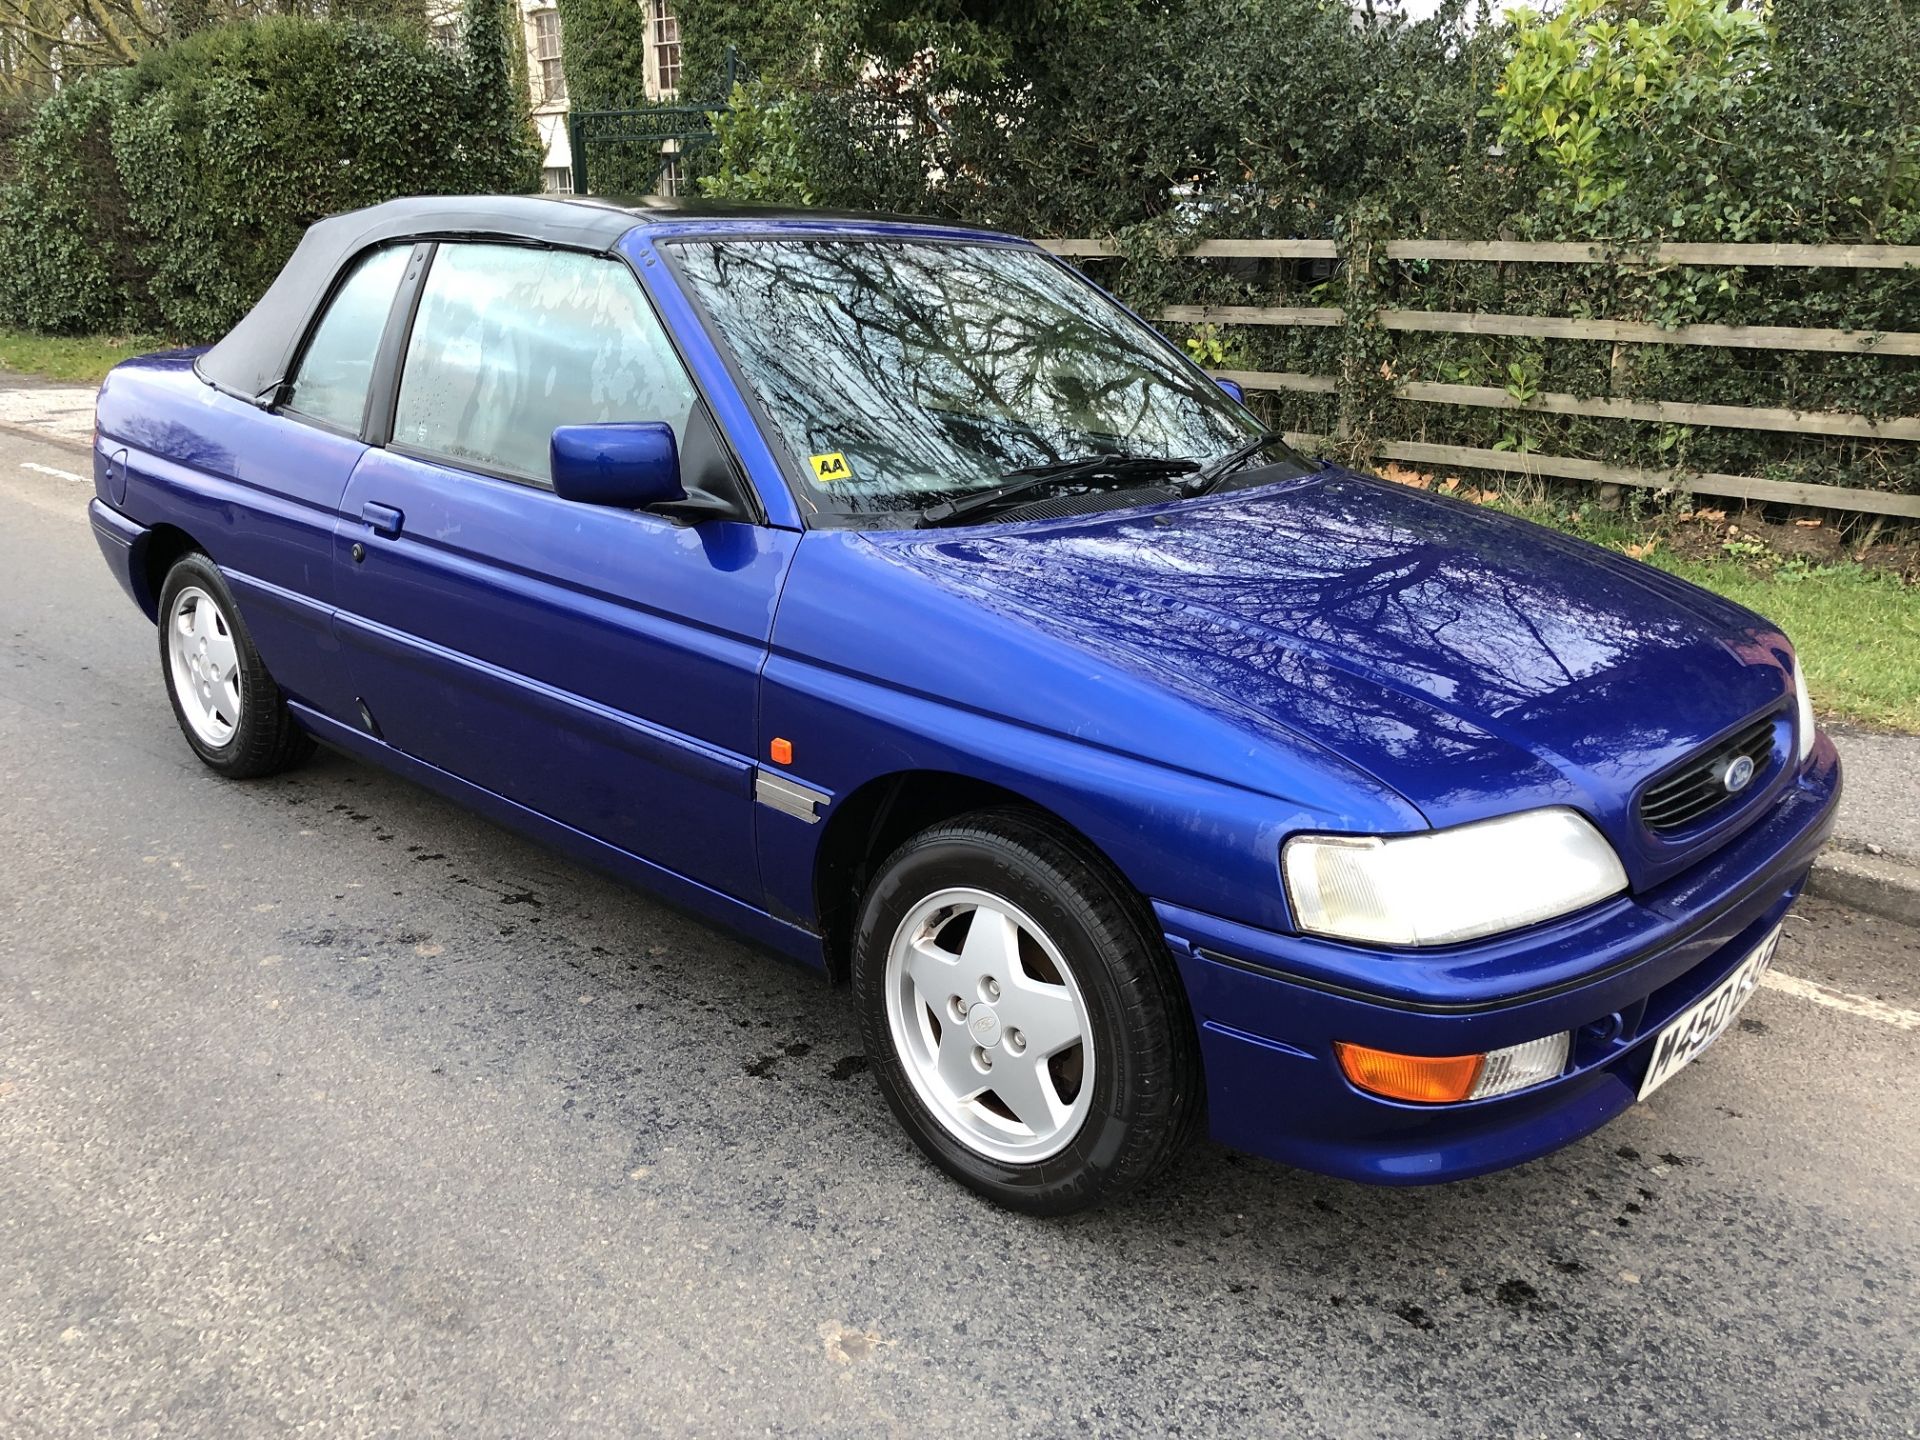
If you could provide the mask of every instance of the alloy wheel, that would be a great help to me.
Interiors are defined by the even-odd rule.
[[[913,907],[899,926],[889,948],[884,985],[891,1037],[915,1092],[944,1128],[978,1154],[1025,1165],[1056,1154],[1073,1142],[1091,1107],[1096,1059],[1086,1001],[1058,946],[1019,907],[982,890],[955,888],[932,894]]]
[[[216,750],[232,741],[241,714],[242,697],[239,655],[231,624],[213,597],[199,587],[187,586],[176,595],[167,620],[169,659],[175,691],[183,715],[200,740]]]

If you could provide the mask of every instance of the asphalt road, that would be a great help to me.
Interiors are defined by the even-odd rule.
[[[844,999],[811,976],[571,865],[399,781],[331,755],[273,782],[223,783],[191,760],[163,700],[152,632],[108,579],[81,515],[87,488],[48,471],[81,469],[73,453],[0,435],[0,1273],[0,1436],[817,1434],[1914,1435],[1920,1432],[1920,1034],[1896,1021],[1920,1006],[1914,933],[1812,903],[1789,925],[1779,970],[1893,1007],[1889,1020],[1767,989],[1696,1069],[1598,1135],[1521,1170],[1441,1190],[1377,1191],[1292,1172],[1205,1146],[1126,1207],[1058,1223],[1008,1217],[950,1185],[915,1156],[876,1095]]]

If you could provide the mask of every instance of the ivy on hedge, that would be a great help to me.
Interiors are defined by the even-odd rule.
[[[403,194],[533,189],[538,182],[538,153],[524,112],[505,83],[509,39],[504,4],[475,0],[466,56],[445,55],[417,36],[345,22],[274,18],[212,29],[149,55],[133,67],[75,83],[45,104],[17,145],[14,177],[0,193],[0,318],[35,329],[62,332],[154,327],[190,340],[217,338],[252,304],[314,219]]]
[[[562,36],[562,62],[570,105],[580,109],[612,109],[645,104],[644,79],[649,26],[648,7],[639,0],[557,0]]]
[[[562,30],[562,60],[569,100],[576,110],[624,109],[647,104],[645,91],[646,55],[650,37],[648,6],[641,0],[557,0]],[[602,195],[642,194],[653,190],[661,164],[658,142],[596,146],[591,156],[591,184]]]
[[[781,83],[846,53],[859,29],[859,15],[874,7],[856,0],[674,0],[682,38],[682,94],[715,98],[725,94],[728,51],[746,76]]]
[[[134,253],[134,236],[128,224],[128,202],[113,155],[110,129],[125,75],[117,74],[64,87],[44,104],[14,147],[12,176],[0,195],[0,313],[13,323],[41,331],[89,331],[126,324],[142,329],[153,315]]]

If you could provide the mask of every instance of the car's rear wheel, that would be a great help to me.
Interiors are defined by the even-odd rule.
[[[1173,1157],[1191,1132],[1200,1104],[1200,1073],[1190,1019],[1172,967],[1138,900],[1099,859],[1038,818],[1015,810],[970,815],[916,835],[889,857],[864,896],[853,969],[854,990],[869,1054],[891,1107],[923,1151],[957,1180],[1002,1204],[1034,1213],[1063,1214],[1102,1202],[1146,1179]]]
[[[313,751],[313,741],[296,725],[281,693],[258,655],[223,577],[207,557],[196,553],[183,556],[170,570],[163,585],[158,609],[160,654],[167,691],[181,730],[198,757],[212,768],[233,778],[251,778],[278,772],[302,761]]]

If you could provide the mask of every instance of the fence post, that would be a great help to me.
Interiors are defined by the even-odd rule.
[[[1336,393],[1338,409],[1335,451],[1343,464],[1365,467],[1374,459],[1378,405],[1391,393],[1391,379],[1383,370],[1390,356],[1391,340],[1378,323],[1384,274],[1387,218],[1383,210],[1371,202],[1361,202],[1344,218],[1336,241],[1345,282],[1344,316],[1341,327],[1340,368]]]
[[[580,195],[590,194],[587,151],[581,114],[577,109],[570,112],[568,119],[569,145],[574,193]]]

